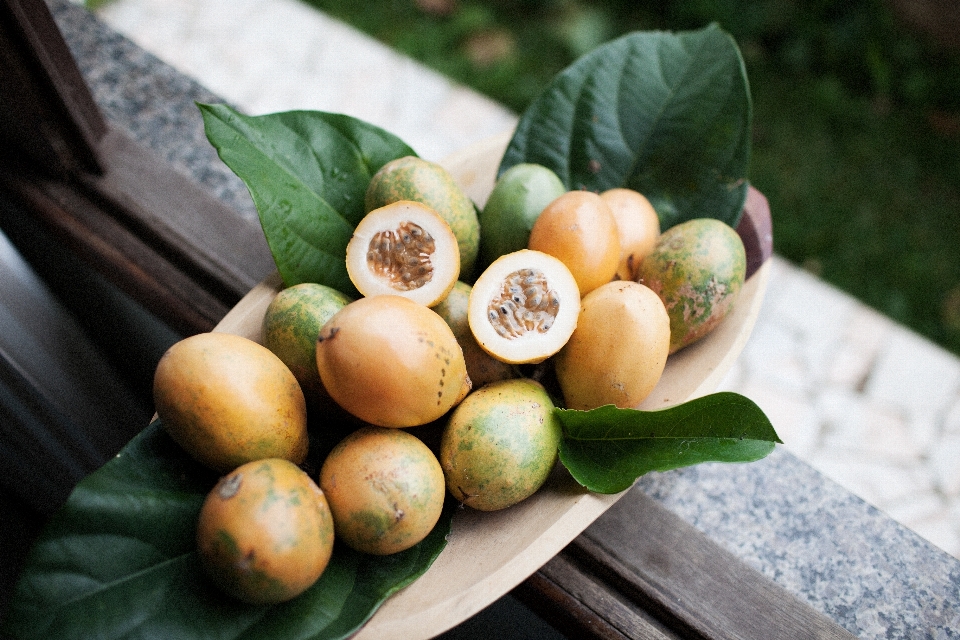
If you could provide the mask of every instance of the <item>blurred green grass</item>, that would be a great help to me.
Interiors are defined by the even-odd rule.
[[[427,65],[521,112],[559,70],[603,41],[635,29],[692,29],[716,22],[734,36],[744,55],[755,105],[754,144],[750,181],[768,197],[774,217],[775,252],[960,355],[960,50],[953,50],[905,27],[882,0],[813,1],[767,0],[709,0],[616,2],[609,0],[378,0],[360,3],[344,0],[304,0]]]

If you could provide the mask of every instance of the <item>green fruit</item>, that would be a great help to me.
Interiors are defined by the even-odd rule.
[[[513,166],[499,177],[480,215],[481,241],[481,266],[485,267],[502,255],[526,248],[533,224],[546,206],[566,191],[564,184],[554,172],[540,164],[522,163]]]
[[[448,171],[438,164],[413,156],[407,156],[392,161],[383,166],[372,178],[365,195],[365,208],[367,212],[401,200],[410,200],[424,204],[435,210],[450,226],[457,239],[460,253],[460,273],[468,277],[472,272],[478,255],[480,239],[480,226],[475,205],[459,186]]]
[[[746,260],[744,245],[738,234],[728,225],[716,219],[700,218],[678,224],[662,233],[652,253],[640,263],[637,281],[653,290],[662,300],[670,318],[670,354],[709,334],[731,311],[745,280]]]
[[[489,511],[507,508],[531,496],[543,485],[556,463],[561,435],[561,425],[553,413],[554,405],[542,385],[528,378],[519,378],[491,383],[468,395],[454,411],[442,435],[439,457],[450,493],[463,504],[479,510]]]
[[[315,346],[321,327],[338,311],[351,301],[350,297],[330,287],[313,283],[303,283],[281,290],[271,302],[266,310],[263,322],[263,344],[286,364],[298,381],[310,406],[320,408],[327,406],[331,402],[320,380],[315,358]]]
[[[468,316],[469,299],[472,288],[469,284],[458,281],[445,299],[433,308],[444,320],[452,330],[463,351],[468,375],[475,389],[494,381],[516,377],[514,367],[491,356],[479,346],[470,328]]]

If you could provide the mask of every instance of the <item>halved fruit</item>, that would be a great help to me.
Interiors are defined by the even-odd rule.
[[[560,260],[542,252],[524,249],[499,257],[483,272],[474,284],[469,303],[469,324],[475,338],[482,348],[494,357],[511,364],[538,363],[557,352],[567,341],[576,327],[580,306],[580,293],[576,281],[570,271]]]
[[[450,227],[436,211],[426,205],[411,201],[399,201],[371,211],[357,225],[346,251],[346,265],[349,277],[360,293],[365,296],[387,294],[398,295],[428,306],[436,304],[448,294],[459,277],[460,269],[460,256],[457,240]]]

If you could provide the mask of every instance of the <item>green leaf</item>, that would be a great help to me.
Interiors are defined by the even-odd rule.
[[[523,114],[500,165],[499,173],[520,162],[534,162],[554,170],[568,188],[601,191],[616,187],[628,187],[645,194],[657,210],[663,230],[694,217],[714,217],[736,227],[746,197],[751,138],[752,104],[743,60],[733,39],[714,24],[699,31],[674,33],[660,32],[635,32],[612,41],[583,56],[559,74]]]
[[[560,459],[578,482],[590,490],[602,493],[616,493],[629,488],[638,477],[650,471],[663,471],[706,462],[748,462],[762,459],[781,441],[763,411],[746,397],[730,392],[721,392],[692,400],[672,408],[655,411],[620,409],[610,405],[587,411],[555,409],[565,431],[560,450]]]
[[[303,282],[318,282],[352,295],[357,295],[345,268],[345,250],[354,228],[364,214],[363,201],[367,186],[374,173],[392,159],[416,153],[397,137],[375,126],[349,116],[315,111],[293,111],[257,116],[245,116],[225,105],[199,104],[207,137],[225,164],[244,181],[254,200],[267,241],[285,285],[289,286]]]
[[[390,595],[422,575],[445,546],[455,505],[450,501],[434,531],[416,547],[391,556],[371,556],[337,545],[329,566],[316,584],[292,601],[273,606],[248,606],[224,596],[202,576],[194,547],[195,524],[202,502],[218,478],[185,455],[155,421],[108,463],[79,483],[63,509],[52,519],[32,549],[17,586],[0,635],[26,640],[67,639],[174,638],[178,640],[288,638],[321,640],[347,637],[358,629]]]

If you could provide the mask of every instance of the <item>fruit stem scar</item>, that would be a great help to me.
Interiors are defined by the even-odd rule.
[[[321,333],[318,337],[317,341],[322,342],[333,339],[336,336],[340,329],[339,327],[331,327],[329,331],[328,335],[325,336]]]
[[[222,500],[227,500],[236,495],[240,488],[242,483],[242,474],[237,473],[226,478],[221,482],[218,491],[218,495]]]
[[[461,496],[460,500],[462,504],[465,503],[469,500],[478,496],[480,494],[471,494],[467,492],[461,487],[458,484],[457,488]]]

